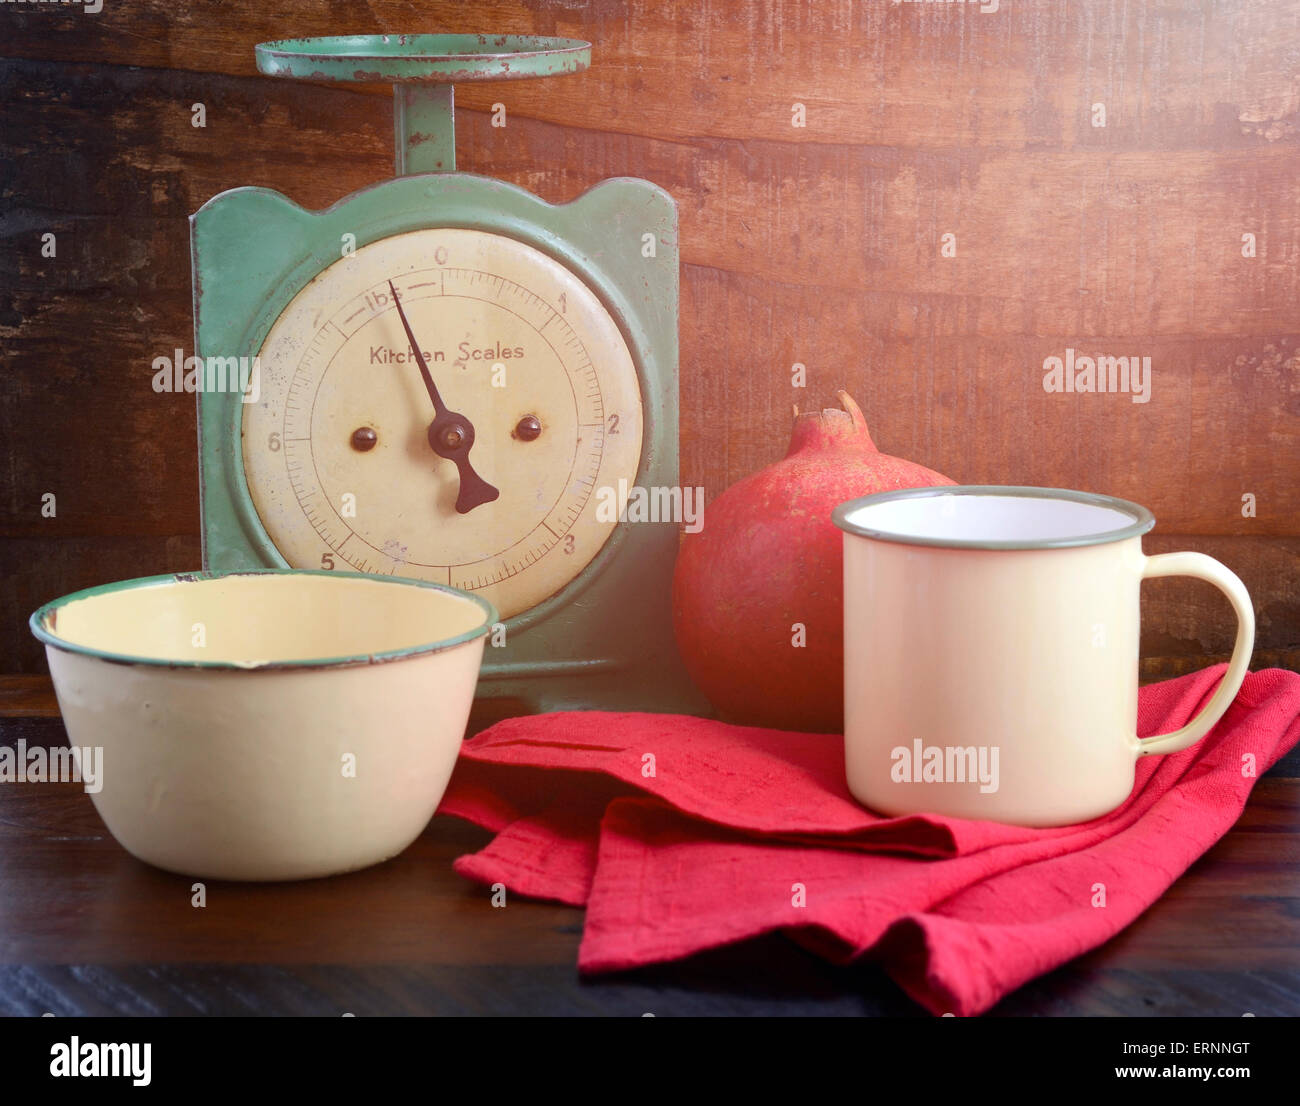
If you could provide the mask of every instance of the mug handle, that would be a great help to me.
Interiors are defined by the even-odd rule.
[[[1189,576],[1207,581],[1218,587],[1229,599],[1237,617],[1237,633],[1229,666],[1216,692],[1204,709],[1185,726],[1170,733],[1139,740],[1139,755],[1167,754],[1185,749],[1203,737],[1220,720],[1242,685],[1253,649],[1255,620],[1250,596],[1241,580],[1220,562],[1204,554],[1192,552],[1177,552],[1146,557],[1141,579],[1168,576]]]

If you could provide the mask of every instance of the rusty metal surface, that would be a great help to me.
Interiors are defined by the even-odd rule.
[[[456,169],[455,145],[454,86],[450,84],[437,85],[397,83],[393,85],[394,109],[395,175],[399,177],[427,172],[450,172]]]
[[[519,79],[577,73],[589,67],[592,44],[580,40],[526,35],[414,34],[341,36],[281,40],[262,43],[255,47],[258,70],[265,75],[318,81],[450,83],[469,80]]]

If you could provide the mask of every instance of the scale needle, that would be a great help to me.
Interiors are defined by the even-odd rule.
[[[414,356],[435,411],[435,418],[429,426],[427,435],[431,447],[438,456],[451,461],[457,466],[460,484],[455,508],[458,513],[465,514],[479,506],[496,500],[500,494],[498,489],[487,482],[475,472],[469,460],[469,453],[475,441],[475,430],[469,419],[462,414],[450,411],[442,400],[426,361],[412,330],[391,278],[388,282],[394,302]]]

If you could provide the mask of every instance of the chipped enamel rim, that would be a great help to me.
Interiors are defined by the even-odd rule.
[[[832,512],[832,522],[845,533],[898,544],[959,549],[1004,550],[1026,550],[1066,548],[1105,544],[1140,536],[1151,530],[1155,524],[1154,515],[1146,508],[1136,503],[1105,495],[1066,489],[1025,486],[954,485],[903,489],[861,497],[838,505]],[[1116,529],[1064,538],[1000,540],[925,537],[872,528],[849,520],[849,516],[861,508],[893,500],[920,498],[934,498],[952,495],[1061,500],[1101,507],[1126,515],[1134,521]]]
[[[486,635],[498,618],[496,608],[486,599],[447,585],[409,578],[327,570],[264,569],[260,570],[205,571],[166,574],[114,582],[85,589],[60,597],[40,607],[30,616],[29,626],[33,635],[47,646],[113,663],[164,668],[249,672],[332,668],[381,663],[441,652]],[[480,608],[484,619],[480,626],[455,636],[402,649],[369,654],[243,664],[229,661],[190,661],[117,653],[75,643],[57,636],[48,625],[57,621],[57,610],[70,603],[110,593],[157,586],[176,585],[237,576],[316,576],[363,580],[383,585],[426,588],[471,601]]]

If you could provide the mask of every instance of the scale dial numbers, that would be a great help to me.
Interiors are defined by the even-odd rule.
[[[617,324],[592,290],[565,267],[536,249],[501,235],[462,229],[427,229],[373,242],[326,268],[301,291],[273,324],[260,351],[260,395],[243,409],[242,452],[248,489],[263,528],[288,565],[392,574],[433,580],[482,594],[507,618],[532,608],[576,578],[607,542],[640,465],[643,431],[641,395],[633,358]],[[434,452],[428,434],[434,410],[390,290],[390,280],[444,404],[473,424],[472,467],[501,494],[458,514],[458,466]]]

